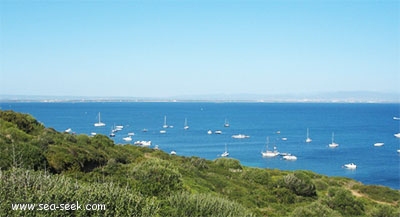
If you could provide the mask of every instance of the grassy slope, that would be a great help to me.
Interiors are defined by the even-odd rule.
[[[122,212],[121,206],[129,208],[127,215],[192,216],[322,216],[399,216],[400,210],[399,206],[400,196],[399,191],[379,186],[366,186],[348,178],[328,177],[308,171],[298,171],[294,172],[243,167],[238,160],[227,158],[211,161],[195,157],[171,156],[161,151],[127,145],[116,145],[104,135],[91,136],[60,133],[43,126],[30,116],[9,111],[0,111],[0,168],[5,171],[1,177],[2,184],[0,198],[2,209],[8,211],[8,215],[23,215],[10,210],[10,202],[28,198],[32,202],[47,199],[45,186],[54,186],[54,198],[61,200],[78,200],[84,202],[87,195],[95,194],[94,198],[107,202],[110,206],[107,215],[113,215],[117,212]],[[70,191],[75,182],[80,186],[81,192],[68,196],[60,196]],[[136,203],[146,203],[145,210],[139,210],[130,206]],[[132,201],[132,204],[111,199],[115,197],[114,191],[124,200]],[[42,173],[22,169],[51,172],[50,178],[43,177]],[[31,179],[17,179],[27,174],[33,174]],[[19,189],[9,183],[20,183],[16,186],[30,186]],[[34,187],[35,183],[46,183]],[[64,181],[56,182],[61,176]],[[89,213],[81,213],[82,217]]]

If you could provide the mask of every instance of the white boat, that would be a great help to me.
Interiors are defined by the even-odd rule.
[[[393,117],[394,120],[400,120],[400,117]]]
[[[272,151],[268,150],[269,138],[268,136],[267,138],[266,146],[266,150],[265,152],[261,152],[262,156],[265,157],[275,157],[279,155],[279,153],[276,148],[277,147],[274,147],[274,151]]]
[[[212,133],[211,129],[210,131],[209,129],[207,132],[208,135],[211,135]]]
[[[243,134],[235,134],[237,135],[233,135],[232,138],[239,139],[249,138],[250,136]]]
[[[348,169],[356,169],[357,167],[357,165],[353,163],[348,163],[350,164],[345,164],[344,167]]]
[[[185,118],[184,126],[184,130],[190,129],[189,128],[189,127],[187,123],[187,118]]]
[[[282,138],[283,141],[287,141],[287,138],[285,137]]]
[[[137,145],[146,147],[151,146],[151,141],[137,141],[133,143],[135,144],[133,145]]]
[[[225,150],[221,155],[221,157],[225,157],[229,156],[229,152],[227,150],[227,146],[225,143]]]
[[[123,140],[127,142],[133,141],[132,140],[131,136],[126,136],[128,137],[124,137]]]
[[[102,127],[106,125],[106,124],[101,122],[100,111],[98,114],[98,118],[99,118],[98,122],[93,125],[96,127]]]
[[[331,148],[335,148],[339,146],[339,144],[335,143],[334,140],[334,133],[332,133],[332,141],[328,146]]]
[[[400,149],[398,149],[397,152],[398,153],[400,154]]]
[[[307,127],[307,137],[305,141],[306,143],[310,143],[312,140],[309,136],[309,130]]]
[[[120,131],[125,127],[121,125],[117,125],[117,127],[116,125],[114,130],[119,131]]]
[[[98,133],[92,132],[91,131],[91,136],[96,136],[97,134]]]
[[[148,129],[144,128],[143,130],[142,128],[142,132],[148,132]]]
[[[67,133],[69,133],[73,131],[71,130],[73,129],[69,128],[64,131]]]
[[[218,134],[222,134],[222,131],[221,130],[217,130],[213,133]]]
[[[297,157],[293,155],[287,155],[283,156],[283,159],[286,160],[294,161],[297,160]]]
[[[400,133],[397,133],[393,135],[397,138],[400,138]]]
[[[168,117],[164,116],[164,121],[163,128],[168,128],[167,122],[167,118]]]
[[[171,155],[175,155],[178,154],[174,151],[171,151],[170,153]]]
[[[129,134],[128,132],[128,136],[134,136],[135,135],[134,132],[130,132]]]
[[[166,132],[166,130],[160,130],[160,134],[165,134]]]
[[[226,118],[225,120],[224,127],[230,127],[230,125],[228,121],[227,120]]]
[[[380,142],[374,144],[375,147],[379,147],[384,145],[384,143]]]

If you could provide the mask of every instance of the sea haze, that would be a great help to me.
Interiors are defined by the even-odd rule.
[[[124,129],[118,132],[113,139],[117,144],[126,145],[122,138],[127,136],[131,132],[135,133],[131,145],[138,140],[152,140],[152,147],[156,145],[165,152],[175,151],[181,156],[197,156],[212,160],[218,158],[225,149],[226,145],[231,157],[239,160],[243,165],[262,168],[275,168],[285,170],[309,170],[330,176],[343,176],[355,179],[364,183],[382,185],[400,190],[400,157],[397,151],[400,147],[400,140],[393,135],[400,132],[400,121],[392,119],[400,116],[400,104],[396,103],[387,104],[355,103],[245,103],[187,102],[65,102],[61,103],[17,102],[1,102],[0,106],[2,110],[11,110],[31,114],[46,126],[61,131],[71,128],[73,133],[89,135],[93,133],[109,135],[114,125],[123,125]],[[263,158],[260,151],[265,151],[268,136],[270,151],[275,145],[280,152],[290,153],[297,156],[297,161],[285,161],[281,157]],[[335,141],[340,147],[333,149],[328,147],[334,131]],[[344,169],[343,165],[352,162],[358,165],[356,170]],[[101,115],[101,121],[105,123],[106,127],[93,127],[98,120],[99,111]],[[174,128],[167,128],[165,134],[160,134],[166,116],[167,124]],[[244,139],[235,139],[231,136],[236,134],[244,134],[251,137]],[[221,130],[222,134],[207,135],[207,130]],[[309,143],[305,143],[307,128],[313,141]],[[187,131],[183,129],[185,117],[190,127]],[[380,148],[373,145],[379,142],[385,143]],[[224,127],[225,120],[229,121],[230,127]],[[142,132],[145,127],[148,131]],[[281,138],[287,138],[286,142]]]

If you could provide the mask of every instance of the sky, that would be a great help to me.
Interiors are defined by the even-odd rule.
[[[283,94],[346,91],[370,91],[400,93],[400,1],[390,1],[354,0],[350,1],[338,0],[319,1],[301,0],[268,1],[254,0],[247,1],[231,0],[200,1],[190,0],[140,1],[136,0],[102,1],[54,1],[0,0],[0,94],[9,95],[92,96],[151,97],[162,97],[225,94]]]

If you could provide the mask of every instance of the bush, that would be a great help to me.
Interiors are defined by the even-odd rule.
[[[239,217],[254,216],[251,212],[241,205],[237,203],[221,198],[211,194],[190,194],[186,192],[171,195],[164,203],[162,211],[161,216],[179,216],[202,217],[208,216],[219,217]]]
[[[150,159],[135,166],[132,172],[133,177],[137,182],[138,191],[145,195],[150,196],[164,196],[169,195],[175,191],[179,191],[183,189],[183,184],[181,179],[181,175],[174,166],[170,163],[166,161],[158,159]]]
[[[339,213],[331,209],[327,206],[322,204],[319,202],[313,202],[313,203],[307,206],[302,207],[298,207],[292,212],[290,216],[293,217],[321,217],[325,216],[334,217],[339,217],[343,216]]]
[[[360,202],[352,195],[350,191],[340,188],[336,187],[332,187],[328,189],[328,193],[326,203],[330,208],[336,210],[345,216],[363,215],[364,213],[364,205]]]
[[[311,180],[308,176],[301,172],[297,172],[290,174],[286,175],[283,179],[285,187],[293,191],[296,195],[309,197],[316,196],[316,190],[315,186],[311,181]]]

